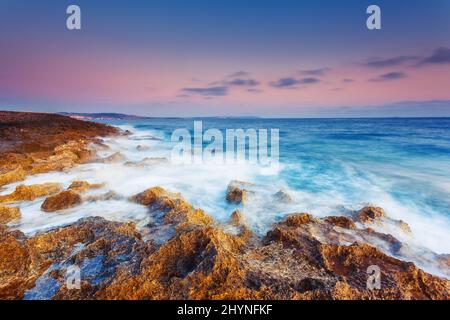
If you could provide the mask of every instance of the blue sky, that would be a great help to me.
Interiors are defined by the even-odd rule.
[[[450,114],[450,108],[445,105],[450,96],[444,85],[450,83],[448,53],[450,46],[450,0],[408,1],[320,0],[316,1],[272,0],[204,0],[100,1],[0,0],[0,108],[46,111],[112,111],[151,115],[220,115],[313,116],[321,109],[332,117],[334,108],[348,107],[364,111],[364,107],[388,106],[403,101],[423,101],[434,106],[439,100],[441,112]],[[68,31],[65,27],[65,10],[70,3],[80,5],[82,12],[82,31]],[[365,27],[366,9],[369,4],[378,4],[382,10],[382,30],[370,31]],[[419,63],[440,54],[445,57],[432,63]],[[387,108],[380,108],[380,114],[390,113]],[[411,115],[418,115],[417,110],[411,108]]]

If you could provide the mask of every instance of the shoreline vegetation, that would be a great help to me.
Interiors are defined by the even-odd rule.
[[[394,253],[408,250],[407,245],[390,235],[375,231],[371,226],[389,220],[406,233],[410,233],[407,222],[389,218],[381,207],[369,206],[355,212],[353,216],[330,216],[319,219],[307,213],[294,213],[277,223],[262,237],[253,233],[239,210],[233,211],[227,223],[219,223],[200,208],[195,208],[179,194],[152,185],[127,200],[147,208],[148,214],[158,218],[139,230],[134,222],[117,222],[94,216],[29,236],[13,228],[11,224],[22,217],[18,204],[40,198],[42,215],[77,206],[84,202],[120,197],[112,192],[97,195],[95,199],[85,195],[87,190],[103,187],[86,181],[74,181],[65,189],[56,181],[48,181],[42,184],[19,185],[28,176],[47,172],[68,170],[78,165],[93,162],[115,162],[120,154],[101,159],[96,152],[109,147],[102,142],[102,137],[128,134],[111,126],[83,121],[60,115],[0,111],[0,192],[7,185],[19,182],[14,191],[0,196],[0,299],[276,299],[450,299],[450,281],[423,271],[412,263],[400,260],[383,252],[371,243],[380,243]],[[231,181],[224,197],[228,202],[238,205],[245,204],[251,186],[250,182]],[[368,267],[376,265],[381,271],[381,289],[367,289]],[[67,270],[75,265],[81,269],[80,289],[69,289],[66,282]],[[436,255],[432,258],[444,269],[450,270],[450,255]],[[274,195],[276,201],[289,201],[289,195],[281,192]],[[161,241],[161,233],[171,235]]]

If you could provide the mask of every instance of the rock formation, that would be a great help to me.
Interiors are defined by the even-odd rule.
[[[278,223],[261,239],[250,232],[235,235],[228,233],[206,213],[193,207],[180,195],[155,186],[129,199],[148,207],[149,214],[156,217],[155,223],[138,232],[133,223],[110,222],[100,218],[85,219],[66,227],[56,229],[27,238],[21,233],[0,229],[0,266],[4,271],[0,278],[0,298],[9,299],[32,298],[61,299],[450,299],[450,281],[422,272],[414,264],[393,258],[363,240],[377,236],[378,241],[398,245],[399,241],[367,229],[358,229],[348,220],[338,217],[317,219],[308,214],[295,214]],[[381,270],[381,290],[371,290],[366,287],[367,267],[377,265]],[[82,276],[79,289],[69,289],[66,284],[67,272],[73,266],[80,268]],[[161,242],[150,240],[162,230],[168,231],[167,238]],[[240,223],[236,212],[232,222]]]
[[[15,188],[15,191],[10,194],[4,196],[0,196],[0,203],[7,203],[19,201],[32,201],[38,198],[48,196],[56,193],[61,190],[61,185],[57,183],[44,183],[46,184],[24,185],[20,185]]]
[[[41,206],[41,210],[45,212],[53,212],[74,207],[82,203],[82,199],[80,195],[76,192],[72,190],[67,190],[47,198],[45,200]]]
[[[101,143],[98,137],[119,134],[118,130],[110,126],[90,122],[86,122],[59,115],[51,114],[0,111],[0,186],[15,182],[24,180],[27,175],[47,172],[55,170],[64,170],[80,163],[85,163],[96,158],[95,151],[90,148],[90,144],[97,144]]]
[[[19,208],[15,207],[6,206],[0,205],[0,225],[2,224],[6,224],[19,219],[21,218],[21,212]]]
[[[238,205],[240,204],[244,205],[245,204],[247,200],[248,194],[252,192],[251,190],[247,190],[250,188],[255,185],[249,183],[240,181],[236,181],[234,180],[229,183],[226,194],[226,199],[229,203]]]

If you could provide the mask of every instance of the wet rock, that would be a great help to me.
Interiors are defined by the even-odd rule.
[[[145,206],[150,206],[155,207],[162,210],[170,210],[179,205],[185,202],[181,195],[182,194],[169,192],[164,189],[160,187],[153,187],[142,192],[130,198],[131,202],[135,202]]]
[[[335,226],[348,229],[356,229],[356,226],[352,219],[348,217],[342,216],[329,216],[324,219],[324,221]]]
[[[82,199],[80,195],[72,190],[67,190],[69,191],[64,191],[57,194],[53,196],[47,198],[43,203],[40,209],[45,212],[53,212],[74,207],[82,203]]]
[[[353,299],[358,298],[371,297],[377,299],[448,299],[450,296],[450,282],[446,280],[428,274],[419,269],[412,263],[404,262],[386,255],[376,248],[366,244],[361,244],[355,243],[350,246],[341,246],[329,245],[320,247],[320,253],[323,259],[325,268],[336,275],[344,278],[349,287],[353,289],[353,293],[348,297]],[[381,290],[367,290],[367,277],[362,277],[358,276],[367,273],[367,268],[373,265],[378,266],[382,272],[381,279]],[[347,291],[341,292],[338,291],[333,293],[341,298],[347,298]]]
[[[51,195],[59,192],[62,188],[61,184],[55,183],[44,183],[46,184],[25,185],[21,185],[16,187],[14,192],[8,195],[0,196],[0,203],[6,203],[20,201],[32,201],[38,198]]]
[[[336,233],[326,221],[317,223],[295,224],[286,221],[277,224],[267,235],[265,239],[266,246],[282,243],[284,250],[290,249],[301,256],[302,261],[307,263],[309,272],[316,278],[325,276],[317,271],[323,270],[330,275],[326,277],[328,284],[317,286],[322,288],[302,293],[296,297],[306,298],[337,299],[447,299],[450,295],[450,281],[428,274],[417,268],[413,263],[405,262],[389,256],[367,243],[361,243],[355,242],[350,245],[343,245],[329,242],[323,235],[334,237],[331,233]],[[382,290],[368,290],[366,286],[367,276],[367,268],[372,265],[378,265],[382,271]],[[381,241],[389,241],[394,247],[401,242],[389,235],[380,234],[370,229],[355,232],[355,236],[377,237]],[[323,229],[318,238],[317,229]]]
[[[24,242],[25,237],[22,233],[14,231],[10,231],[5,227],[0,225],[0,299],[4,300],[21,299],[25,290],[33,286],[36,278],[31,272],[31,260],[29,254],[29,250]]]
[[[240,210],[235,210],[231,215],[229,222],[229,224],[233,225],[234,226],[241,226],[245,225],[245,218]]]
[[[227,234],[217,225],[194,219],[197,211],[178,194],[171,193],[161,188],[153,188],[135,196],[135,200],[149,207],[150,212],[156,210],[163,213],[162,220],[173,225],[177,231],[170,239],[160,245],[143,241],[132,223],[109,222],[101,218],[89,218],[68,226],[40,234],[28,239],[19,233],[13,233],[0,228],[0,267],[10,272],[0,273],[0,298],[10,298],[33,297],[41,282],[52,278],[56,289],[46,298],[61,299],[449,299],[450,281],[424,273],[412,264],[388,256],[372,246],[355,242],[350,245],[327,243],[317,239],[319,229],[323,229],[322,233],[339,232],[333,229],[334,225],[303,214],[296,218],[290,217],[276,225],[262,241],[249,241],[247,236]],[[66,269],[74,265],[80,267],[82,276],[81,290],[68,290],[65,286]],[[370,290],[366,289],[367,269],[371,265],[378,265],[382,272],[382,290]],[[367,232],[362,229],[351,232]]]
[[[373,223],[382,224],[383,222],[390,223],[402,230],[405,234],[411,235],[412,233],[410,227],[407,223],[402,220],[393,219],[386,215],[386,214],[382,208],[372,206],[368,206],[358,211],[355,217],[356,220],[364,224],[371,224]]]
[[[71,168],[75,166],[74,162],[70,160],[63,160],[59,161],[48,161],[36,163],[33,167],[29,173],[33,175],[36,174],[44,173],[52,171],[64,171]]]
[[[24,180],[27,174],[26,173],[22,166],[18,166],[18,167],[12,170],[4,172],[0,172],[0,186],[6,185],[12,183]]]
[[[167,191],[164,189],[159,187],[155,187],[149,189],[130,198],[130,201],[138,203],[149,207],[150,211],[155,212],[162,212],[163,214],[162,220],[165,222],[176,226],[179,231],[183,229],[190,230],[193,228],[200,226],[209,226],[213,224],[214,220],[202,210],[196,209],[183,198],[180,194]]]
[[[394,220],[394,222],[398,228],[399,228],[405,233],[411,235],[412,233],[412,231],[409,225],[409,224],[402,220]]]
[[[21,218],[21,212],[19,208],[0,205],[0,224],[6,224],[13,221],[17,220]]]
[[[76,192],[81,193],[85,192],[91,189],[98,189],[102,187],[104,185],[100,184],[91,184],[85,181],[73,181],[69,187],[68,186],[68,190],[71,190]]]
[[[227,189],[226,198],[227,201],[232,204],[237,204],[237,205],[246,203],[249,192],[246,188],[252,187],[254,185],[253,184],[245,182],[232,180],[229,184]]]
[[[392,235],[379,232],[376,231],[371,228],[366,228],[360,232],[361,237],[365,239],[366,239],[367,243],[371,243],[371,241],[374,237],[384,242],[385,244],[389,249],[389,251],[395,254],[399,253],[400,251],[405,249],[403,244],[396,238]]]
[[[0,226],[0,299],[44,298],[49,299],[95,299],[97,294],[116,276],[131,276],[137,273],[144,256],[148,256],[155,250],[152,244],[143,242],[133,223],[126,223],[110,222],[100,218],[87,218],[66,227],[59,228],[40,234],[28,239],[21,233],[9,231]],[[81,290],[69,290],[66,285],[67,272],[74,267],[79,267],[81,274]],[[50,293],[47,289],[51,282],[53,289]]]
[[[118,296],[122,299],[223,299],[229,297],[245,297],[247,290],[242,286],[244,279],[235,253],[239,251],[243,244],[238,238],[228,235],[217,229],[207,227],[184,232],[161,246],[158,250],[143,261],[143,267],[138,274],[132,277],[126,276],[118,277],[98,296],[103,299],[113,299]]]
[[[318,219],[314,218],[311,214],[305,213],[302,213],[298,214],[294,214],[288,217],[283,223],[290,227],[297,227],[305,224],[312,223],[318,223],[319,221]]]
[[[100,162],[105,163],[117,163],[121,162],[126,161],[126,157],[120,152],[117,152],[105,158],[99,160]]]
[[[357,212],[356,217],[357,221],[361,222],[362,223],[371,223],[376,222],[382,220],[380,219],[386,216],[386,215],[383,209],[379,207],[369,206],[367,206]]]
[[[284,203],[288,204],[293,202],[293,199],[289,193],[285,190],[281,190],[279,191],[273,195],[273,199],[278,202]]]

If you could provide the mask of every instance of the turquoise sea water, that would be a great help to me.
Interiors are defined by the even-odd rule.
[[[168,155],[167,151],[174,145],[169,142],[172,132],[178,128],[188,128],[192,133],[194,120],[202,120],[204,130],[214,127],[221,130],[241,128],[267,129],[276,128],[280,129],[280,170],[270,174],[258,172],[240,177],[238,173],[232,177],[242,180],[249,179],[253,182],[287,190],[295,194],[298,204],[297,211],[310,211],[317,215],[342,214],[370,203],[383,207],[391,217],[407,220],[419,232],[431,232],[435,235],[425,240],[435,251],[450,252],[450,245],[442,243],[450,238],[443,226],[450,226],[450,118],[330,119],[276,119],[240,118],[168,119],[157,118],[134,121],[118,121],[108,122],[138,133],[135,139],[144,140],[158,137],[162,139],[157,145],[161,148],[161,155]],[[197,190],[198,192],[185,192],[190,201],[200,206],[205,206],[218,218],[227,218],[229,211],[221,196],[212,192]],[[214,178],[209,171],[202,172],[201,168],[191,169],[196,171],[177,176],[182,191],[182,184],[198,183],[204,174],[205,185],[209,185]],[[273,220],[286,214],[281,208],[268,219]],[[217,175],[217,184],[223,187],[230,181],[220,181],[224,177]],[[266,217],[255,217],[254,221],[264,221]]]

